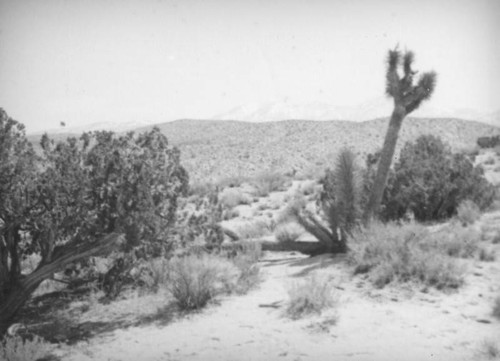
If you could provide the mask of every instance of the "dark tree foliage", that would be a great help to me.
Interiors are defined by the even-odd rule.
[[[495,189],[485,178],[481,167],[474,167],[469,159],[465,154],[453,153],[450,149],[440,138],[430,135],[420,136],[415,142],[407,142],[401,151],[398,161],[389,175],[382,202],[381,215],[384,220],[402,219],[408,211],[412,212],[418,221],[429,221],[445,219],[454,215],[460,202],[466,199],[472,200],[482,209],[488,207],[494,199]],[[373,179],[375,171],[368,166],[367,180]]]
[[[166,138],[157,129],[135,136],[131,133],[119,137],[109,132],[84,133],[79,139],[69,138],[63,142],[54,142],[45,135],[41,139],[42,153],[38,158],[24,135],[24,127],[0,109],[0,336],[4,334],[19,309],[36,289],[41,282],[71,263],[84,260],[91,256],[116,249],[119,244],[124,252],[133,250],[145,256],[160,254],[168,250],[167,234],[174,222],[178,196],[187,189],[187,172],[180,166],[178,150],[169,146]],[[21,266],[22,259],[34,253],[40,256],[39,264],[30,273],[24,274]]]
[[[493,148],[500,144],[500,136],[496,135],[498,136],[493,136],[489,137],[487,136],[483,137],[479,137],[477,140],[477,145],[481,148]]]

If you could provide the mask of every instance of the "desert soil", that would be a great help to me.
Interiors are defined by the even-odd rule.
[[[500,257],[494,262],[469,261],[469,270],[465,285],[458,292],[446,293],[432,289],[427,290],[415,285],[395,286],[377,290],[363,276],[352,276],[341,257],[322,256],[310,258],[291,253],[267,253],[260,263],[262,280],[257,288],[242,296],[229,296],[199,313],[188,315],[166,325],[155,324],[118,330],[70,347],[65,346],[58,350],[61,359],[71,361],[102,360],[173,360],[204,360],[295,360],[476,360],[487,359],[480,352],[482,344],[487,340],[498,342],[500,338],[500,322],[491,316],[493,300],[500,293]],[[314,273],[333,284],[337,295],[337,306],[321,315],[312,315],[299,320],[292,320],[285,315],[288,287]],[[500,214],[484,215],[484,222],[500,224]],[[500,256],[500,247],[497,243],[497,256]]]

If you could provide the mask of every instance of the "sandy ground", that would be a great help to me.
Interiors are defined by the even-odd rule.
[[[96,360],[194,360],[206,361],[217,360],[298,360],[478,360],[485,359],[478,351],[485,340],[500,341],[500,322],[491,316],[493,300],[500,292],[500,257],[494,262],[470,261],[466,285],[457,292],[449,294],[434,290],[426,291],[410,286],[398,286],[377,290],[362,277],[352,277],[348,272],[341,257],[324,256],[309,258],[289,253],[268,253],[261,262],[262,282],[258,288],[243,296],[231,296],[197,314],[192,314],[165,326],[153,325],[118,330],[72,347],[64,347],[58,351],[63,360],[73,361]],[[331,281],[338,295],[337,307],[318,316],[312,316],[295,321],[285,317],[287,290],[292,283],[314,272]],[[497,255],[500,256],[500,247],[497,243]],[[489,222],[499,221],[494,216]]]

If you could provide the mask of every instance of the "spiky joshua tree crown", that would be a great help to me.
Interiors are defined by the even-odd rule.
[[[395,106],[402,106],[407,115],[419,107],[422,102],[430,98],[435,88],[437,75],[434,71],[423,73],[414,85],[414,77],[417,72],[412,69],[412,65],[414,61],[414,53],[411,51],[406,51],[403,55],[397,48],[389,51],[387,62],[386,85],[386,94],[394,98]],[[401,77],[398,70],[401,66],[404,75]]]

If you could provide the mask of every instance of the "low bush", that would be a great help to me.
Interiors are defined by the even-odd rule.
[[[496,260],[496,253],[494,249],[489,249],[481,247],[479,251],[479,260],[482,261],[488,262],[492,262]]]
[[[250,204],[252,200],[249,196],[243,193],[239,190],[234,188],[225,188],[219,196],[219,200],[222,205],[228,208],[233,208],[239,205],[246,204]]]
[[[292,319],[298,319],[309,314],[314,313],[321,314],[322,311],[335,305],[337,301],[332,285],[328,282],[314,274],[303,281],[298,283],[294,283],[288,290],[289,299],[288,306],[285,313]]]
[[[237,209],[227,209],[223,211],[222,215],[222,219],[224,220],[228,220],[239,217],[240,213]]]
[[[188,196],[197,196],[202,197],[206,196],[212,192],[215,188],[214,184],[213,184],[209,182],[193,182],[189,184]]]
[[[257,219],[252,221],[248,221],[235,226],[235,231],[241,239],[249,239],[258,238],[271,233],[273,228],[273,224],[271,220],[267,221],[263,219]]]
[[[280,191],[284,190],[286,179],[283,175],[277,172],[265,171],[256,175],[253,184],[256,189],[256,195],[260,197],[266,197],[272,192]]]
[[[221,179],[215,182],[217,186],[222,189],[227,188],[239,187],[246,182],[248,182],[248,177],[243,176],[239,175],[235,175],[237,176],[232,176]]]
[[[495,164],[495,158],[492,156],[488,157],[483,163],[485,165],[491,165]]]
[[[459,205],[457,209],[457,217],[460,222],[465,226],[475,223],[481,217],[481,213],[479,208],[473,201],[469,200],[463,200]]]
[[[500,136],[496,135],[498,136],[490,136],[492,137],[485,136],[477,138],[477,145],[481,148],[493,148],[500,144]]]
[[[429,233],[423,226],[416,224],[409,224],[399,225],[391,223],[386,224],[374,223],[369,228],[356,230],[351,234],[349,243],[351,251],[349,255],[349,262],[353,265],[355,273],[364,273],[369,272],[372,282],[378,287],[382,287],[391,282],[405,282],[414,281],[440,289],[447,288],[458,288],[463,282],[463,271],[453,259],[445,255],[435,247],[435,242],[429,241]]]
[[[439,231],[428,235],[421,244],[424,249],[430,253],[437,252],[443,255],[459,258],[472,258],[479,254],[481,249],[480,244],[481,235],[480,232],[473,228],[469,227],[465,228],[452,224]]]
[[[237,268],[239,269],[240,273],[237,284],[236,292],[240,294],[245,293],[257,285],[260,280],[260,269],[257,263],[262,255],[262,251],[260,243],[254,242],[242,243],[242,250],[232,261]]]
[[[309,182],[304,182],[300,187],[300,191],[303,195],[307,196],[308,195],[313,195],[319,187],[316,181],[307,181]]]
[[[170,261],[170,269],[171,279],[169,288],[179,307],[183,310],[190,310],[199,309],[203,307],[218,294],[230,291],[236,288],[239,273],[237,269],[229,260],[210,255],[205,255],[197,256],[192,255],[180,258],[175,258]]]
[[[495,317],[500,320],[500,296],[495,299],[492,313],[494,317]]]
[[[184,257],[178,257],[171,259],[168,263],[168,270],[165,271],[166,287],[171,293],[181,310],[194,310],[202,308],[217,295],[228,294],[235,292],[241,294],[246,292],[259,282],[259,268],[257,263],[262,254],[261,245],[254,242],[240,243],[236,256],[231,258],[208,254],[189,255]]]
[[[275,237],[278,242],[283,243],[295,242],[304,232],[303,228],[298,225],[294,223],[284,223],[276,227],[275,232]]]
[[[157,258],[149,260],[141,267],[136,270],[137,275],[133,275],[135,279],[139,279],[149,291],[156,292],[161,288],[167,285],[170,279],[170,269],[168,260],[160,257],[161,258]]]
[[[7,361],[31,361],[49,357],[51,346],[38,336],[34,336],[31,340],[28,339],[24,340],[21,336],[17,335],[15,336],[6,336],[0,343],[0,360]]]

